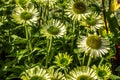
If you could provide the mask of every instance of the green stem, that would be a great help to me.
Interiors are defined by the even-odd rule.
[[[28,53],[29,53],[32,52],[32,48],[31,39],[31,32],[28,31],[28,26],[25,25],[26,38],[27,42],[27,46],[26,46],[28,50]],[[30,55],[28,54],[28,60],[29,62],[30,60]]]
[[[52,45],[52,37],[51,35],[49,42],[48,50],[47,53],[48,51],[46,58],[46,68],[48,65],[50,54],[51,49]]]
[[[46,8],[45,7],[46,13],[45,17],[46,15],[46,23],[48,23],[49,17],[49,9],[50,11],[49,7],[50,8],[49,4],[49,0],[47,1],[47,5],[45,6]]]
[[[62,21],[66,20],[64,18],[64,7],[62,7]]]
[[[77,54],[77,59],[79,60],[79,64],[81,64],[80,61],[79,54]]]
[[[83,66],[84,64],[85,58],[85,54],[84,52],[82,63]]]
[[[29,34],[28,40],[29,38],[28,43],[30,52],[32,52],[32,47],[31,36],[31,31],[29,31],[29,32],[28,36]]]
[[[28,50],[28,53],[29,53],[29,49],[28,40],[28,28],[25,24],[25,29],[26,35],[27,45],[26,46]],[[29,54],[28,55],[28,61],[30,61],[30,59]]]
[[[9,43],[11,43],[11,38],[10,40],[11,34],[10,32],[11,32],[9,28]]]
[[[65,68],[64,71],[65,75],[67,75],[67,72]]]
[[[90,55],[88,61],[87,65],[89,68],[92,58]]]
[[[73,32],[72,39],[71,48],[71,52],[72,54],[74,43],[74,39],[75,27],[75,22],[74,20],[72,27],[73,27],[72,30],[72,34]]]
[[[49,54],[51,49],[52,43],[52,35],[50,38],[50,41],[48,49],[48,54]]]
[[[26,38],[27,42],[28,40],[28,28],[29,27],[25,26]],[[29,49],[28,46],[28,42],[27,45],[27,49]]]
[[[98,66],[100,66],[102,63],[104,59],[105,58],[101,58],[101,59]]]

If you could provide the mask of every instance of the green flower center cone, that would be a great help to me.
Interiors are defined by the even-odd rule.
[[[53,77],[51,77],[51,80],[59,80]]]
[[[53,35],[57,35],[59,32],[59,28],[52,26],[50,26],[47,30],[49,33]]]
[[[90,76],[86,75],[82,75],[80,76],[75,80],[93,80]]]
[[[107,75],[107,72],[104,70],[99,70],[98,72],[98,76],[102,78],[105,78],[103,77]]]
[[[72,7],[73,12],[77,14],[81,14],[85,13],[86,9],[86,5],[82,2],[75,2]]]
[[[99,36],[95,35],[92,35],[88,37],[86,41],[86,43],[90,48],[95,49],[99,49],[101,47],[102,43],[101,38]]]
[[[69,66],[68,60],[66,58],[62,58],[60,61],[61,65],[67,66],[68,64]]]
[[[24,12],[20,14],[20,17],[25,20],[30,20],[33,16],[33,14],[29,12]]]
[[[33,76],[30,80],[45,80],[41,77],[37,76]]]
[[[87,24],[91,26],[95,26],[97,22],[97,20],[93,18],[88,17],[86,20]]]

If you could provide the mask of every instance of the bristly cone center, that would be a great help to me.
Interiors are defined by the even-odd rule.
[[[89,17],[86,19],[86,23],[91,26],[95,26],[97,22],[98,21],[94,18]]]
[[[90,76],[86,75],[81,75],[75,80],[93,80]]]
[[[75,2],[72,7],[73,12],[77,14],[81,14],[85,13],[86,9],[86,5],[82,2]]]
[[[92,36],[88,36],[86,42],[86,43],[90,48],[95,49],[99,49],[101,47],[102,43],[101,38],[99,36],[95,35],[90,35]]]
[[[20,15],[21,18],[27,21],[28,20],[32,19],[33,15],[32,13],[28,12],[24,11],[26,12],[22,12]]]
[[[59,32],[60,31],[59,28],[58,28],[54,26],[50,26],[47,30],[49,33],[53,35],[57,35]]]
[[[45,80],[41,77],[37,76],[33,76],[30,80]]]

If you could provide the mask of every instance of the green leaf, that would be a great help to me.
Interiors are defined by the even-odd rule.
[[[33,51],[29,54],[31,54],[38,50],[38,51],[42,49],[37,47],[33,49]]]
[[[22,38],[18,40],[16,40],[15,39],[14,44],[24,44],[28,41],[27,40]]]
[[[113,34],[117,35],[117,33],[119,29],[119,25],[117,20],[114,14],[115,13],[113,13],[109,11],[106,13],[106,15],[109,25],[110,30]]]
[[[114,70],[116,71],[120,71],[120,66],[119,66]]]
[[[19,50],[21,51],[17,52],[17,56],[19,62],[23,56],[24,58],[24,54],[29,50],[25,49],[23,50]]]
[[[21,78],[17,78],[19,77],[14,74],[12,74],[6,77],[8,78],[4,79],[7,80],[18,79],[19,80]]]
[[[23,44],[27,43],[27,39],[23,38],[20,37],[16,35],[13,35],[11,36],[13,39],[14,44]]]
[[[113,38],[113,42],[114,40],[115,44],[118,44],[119,42],[118,38],[120,35],[119,25],[117,20],[114,14],[115,13],[113,13],[109,11],[106,13],[107,20],[109,24],[110,32],[114,34]]]
[[[110,75],[110,79],[115,80],[120,80],[120,77],[116,75],[112,74]]]

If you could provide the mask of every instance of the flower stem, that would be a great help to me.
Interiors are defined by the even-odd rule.
[[[87,65],[89,68],[92,58],[90,55],[88,61]]]
[[[26,38],[27,42],[27,46],[26,46],[28,50],[28,53],[33,52],[32,51],[32,46],[30,38],[31,38],[31,34],[28,30],[28,26],[25,25]],[[30,55],[28,54],[28,61],[30,61]]]
[[[29,52],[28,40],[28,35],[29,37],[28,32],[28,28],[25,24],[25,30],[26,34],[27,46],[26,46]]]
[[[28,40],[29,38],[28,43],[30,52],[32,52],[32,47],[31,36],[31,31],[29,31],[28,34],[29,35]]]
[[[102,63],[104,59],[105,58],[101,58],[101,59],[98,66],[100,66]]]
[[[77,59],[79,60],[79,64],[81,64],[80,59],[80,57],[78,53],[77,55]]]
[[[48,66],[48,62],[50,57],[50,53],[52,45],[52,35],[49,40],[49,42],[48,51],[46,52],[48,52],[46,58],[46,68]]]
[[[11,43],[11,31],[9,27],[9,43]]]
[[[85,54],[84,52],[82,63],[83,66],[84,64],[85,58]]]
[[[67,70],[65,68],[64,71],[65,75],[67,75]]]
[[[74,39],[75,27],[75,22],[74,20],[72,27],[72,34],[73,32],[71,43],[71,53],[72,53],[74,45],[74,40],[76,39]]]

